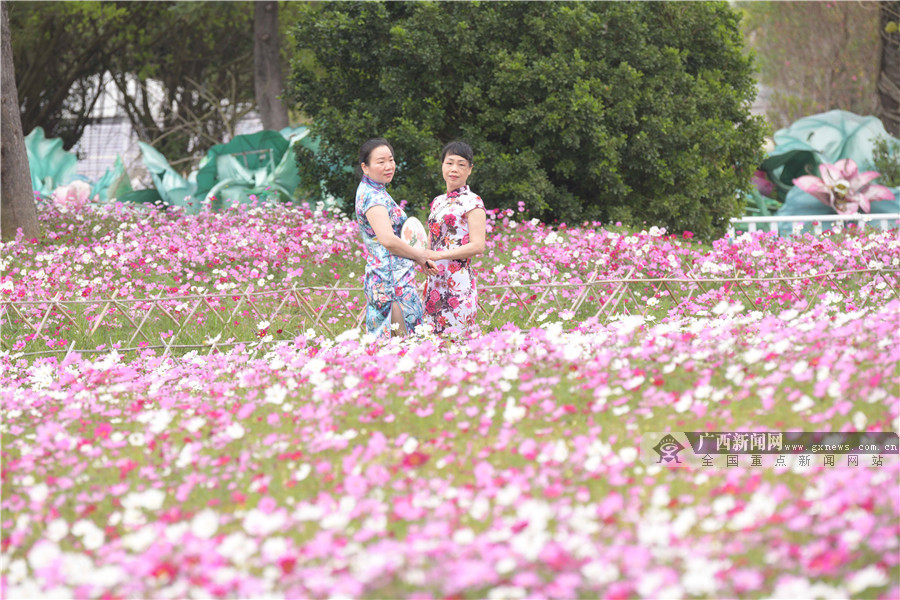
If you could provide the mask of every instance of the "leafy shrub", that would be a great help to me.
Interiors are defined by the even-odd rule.
[[[748,114],[755,90],[750,59],[743,56],[737,16],[726,3],[366,3],[312,3],[294,31],[298,51],[290,87],[298,107],[314,120],[310,129],[321,141],[318,155],[298,150],[301,180],[314,187],[322,181],[327,192],[351,204],[358,181],[346,168],[355,162],[358,145],[368,137],[385,136],[393,143],[399,168],[391,189],[394,196],[421,207],[442,190],[438,153],[444,142],[465,138],[477,152],[471,183],[489,207],[515,207],[521,201],[542,219],[620,221],[631,224],[649,223],[709,236],[723,232],[729,218],[742,213],[738,191],[749,189],[751,176],[762,158],[763,121]]]
[[[877,183],[890,187],[896,187],[900,186],[900,140],[894,138],[880,137],[875,140],[873,151],[874,170],[881,173]]]

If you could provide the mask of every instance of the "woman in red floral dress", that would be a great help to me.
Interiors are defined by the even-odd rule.
[[[432,201],[428,222],[430,251],[426,256],[437,263],[438,274],[428,277],[424,296],[425,304],[425,320],[432,325],[436,333],[451,332],[470,334],[477,331],[477,291],[475,278],[471,268],[471,258],[483,253],[485,249],[486,215],[483,200],[469,189],[467,182],[473,168],[473,150],[465,142],[451,142],[442,151],[442,173],[448,191]]]

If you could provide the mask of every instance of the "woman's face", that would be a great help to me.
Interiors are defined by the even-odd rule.
[[[466,185],[467,180],[472,171],[472,166],[467,159],[457,155],[449,154],[444,159],[442,166],[442,174],[447,186],[448,192]]]
[[[377,183],[386,184],[392,180],[396,167],[393,155],[391,149],[387,146],[379,146],[372,151],[370,155],[368,164],[362,162],[361,167],[365,175]]]

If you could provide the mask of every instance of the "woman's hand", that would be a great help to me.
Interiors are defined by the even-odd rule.
[[[365,214],[376,236],[377,241],[391,254],[405,258],[411,259],[420,264],[424,264],[426,258],[424,249],[415,248],[394,234],[393,227],[386,207],[379,204],[370,208]]]
[[[415,251],[416,255],[414,259],[423,269],[427,275],[437,275],[438,271],[437,267],[433,260],[428,256],[434,253],[429,250],[419,249]]]
[[[432,276],[438,275],[439,271],[436,264],[432,260],[428,259],[430,260],[426,260],[423,266],[423,269],[427,275]]]
[[[465,260],[484,253],[486,245],[486,213],[484,209],[477,208],[466,213],[469,229],[468,235],[469,239],[467,243],[452,249],[437,251],[429,251],[428,257],[432,260]]]

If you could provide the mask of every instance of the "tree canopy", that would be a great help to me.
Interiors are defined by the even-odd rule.
[[[27,133],[40,125],[50,137],[62,137],[65,148],[70,148],[77,142],[90,120],[90,114],[102,91],[102,83],[98,77],[106,68],[111,55],[121,50],[124,40],[119,33],[134,25],[128,23],[128,12],[114,3],[90,2],[11,2],[8,7],[16,77],[23,129]]]
[[[171,159],[203,155],[210,146],[220,143],[254,104],[253,33],[254,10],[251,2],[12,2],[9,8],[14,59],[24,131],[41,125],[50,137],[62,137],[67,149],[76,143],[90,120],[91,108],[105,85],[103,77],[110,77],[124,94],[124,109],[142,140],[149,142]]]
[[[735,5],[744,15],[742,26],[748,47],[754,51],[760,82],[772,89],[768,119],[777,127],[786,127],[800,118],[834,109],[842,109],[862,115],[872,114],[876,107],[875,81],[877,77],[879,44],[878,35],[879,2],[807,2],[797,1],[761,2],[743,1]],[[810,23],[817,24],[811,35]]]
[[[297,52],[292,75],[293,100],[313,120],[312,131],[321,141],[319,154],[301,153],[301,178],[308,182],[323,181],[328,193],[352,203],[357,180],[344,168],[353,164],[361,141],[383,135],[393,143],[399,166],[392,194],[420,206],[442,191],[438,153],[443,143],[460,138],[472,143],[476,153],[472,185],[490,207],[513,206],[523,200],[534,215],[547,219],[648,222],[706,235],[721,231],[743,209],[735,192],[746,187],[761,158],[762,120],[750,116],[749,107],[755,93],[751,60],[744,55],[738,15],[724,2],[685,3],[356,2],[309,5],[294,30]]]

